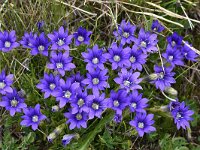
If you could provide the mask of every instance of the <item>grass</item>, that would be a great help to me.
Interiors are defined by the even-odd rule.
[[[143,0],[120,0],[116,1],[92,0],[79,1],[75,0],[62,1],[58,0],[5,0],[0,2],[0,30],[16,30],[17,35],[21,37],[25,31],[33,31],[38,32],[37,28],[37,24],[40,20],[45,22],[44,31],[48,33],[59,28],[62,25],[69,29],[70,33],[75,32],[78,27],[82,26],[93,32],[91,46],[97,43],[102,47],[107,48],[112,43],[113,37],[112,33],[123,18],[140,27],[144,27],[149,30],[153,19],[158,19],[167,29],[160,37],[159,48],[162,53],[166,46],[165,37],[175,31],[184,36],[184,40],[192,43],[196,52],[200,54],[200,15],[199,11],[200,4],[198,0],[189,1],[187,0],[173,0],[163,1],[153,0],[149,1]],[[148,84],[144,84],[144,96],[150,100],[150,108],[148,111],[155,114],[157,132],[147,135],[143,138],[138,138],[136,132],[127,124],[132,117],[128,114],[126,114],[123,121],[117,125],[111,122],[106,123],[106,120],[101,120],[89,121],[89,127],[85,130],[75,130],[81,137],[77,140],[73,140],[67,149],[87,149],[87,145],[92,149],[183,149],[200,149],[200,139],[199,132],[200,118],[198,114],[200,111],[200,95],[199,91],[200,85],[200,78],[199,61],[195,63],[188,62],[185,66],[177,69],[176,74],[177,83],[173,86],[178,92],[179,100],[185,100],[195,112],[194,119],[191,125],[191,131],[177,131],[172,119],[164,112],[160,110],[160,106],[168,104],[169,100],[153,87]],[[9,53],[0,53],[0,70],[6,68],[7,72],[13,73],[15,77],[15,81],[14,86],[18,89],[23,89],[26,93],[26,102],[29,106],[33,106],[37,103],[41,103],[43,112],[49,119],[40,125],[40,131],[33,132],[30,128],[22,128],[19,124],[20,116],[19,114],[12,118],[3,108],[0,108],[0,149],[53,149],[64,149],[61,144],[62,135],[68,133],[72,133],[67,126],[52,144],[46,141],[46,135],[50,134],[55,128],[66,121],[62,114],[67,110],[62,109],[60,113],[51,114],[51,106],[55,105],[55,101],[53,98],[45,100],[43,96],[35,86],[43,75],[44,72],[51,72],[45,66],[49,59],[42,56],[30,56],[29,51],[30,50],[19,48]],[[77,67],[74,72],[79,71],[86,75],[85,66],[81,57],[80,52],[86,51],[86,46],[79,47],[71,47],[71,54]],[[157,59],[160,59],[158,54],[149,57],[148,64],[142,74],[145,75],[152,72],[153,65]],[[117,72],[114,72],[109,80],[112,88],[116,88],[111,80],[115,77]],[[99,128],[95,130],[95,127]]]

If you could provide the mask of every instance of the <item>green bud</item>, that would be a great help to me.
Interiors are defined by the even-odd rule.
[[[157,75],[159,74],[153,73],[148,76],[149,80],[157,80],[159,76]]]
[[[56,138],[56,134],[53,132],[51,133],[47,136],[47,140],[50,142],[51,142]]]
[[[170,87],[166,87],[164,91],[169,94],[173,96],[177,96],[178,94],[177,90],[173,89],[175,88]]]

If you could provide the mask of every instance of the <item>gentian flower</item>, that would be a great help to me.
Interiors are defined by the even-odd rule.
[[[190,47],[185,44],[184,45],[181,50],[182,55],[186,60],[195,61],[193,62],[198,61],[196,59],[198,56]],[[188,42],[185,43],[190,44]],[[193,46],[191,45],[190,45],[191,47]]]
[[[135,120],[130,121],[129,124],[134,127],[135,127],[140,137],[143,137],[144,133],[149,133],[151,132],[156,131],[155,127],[151,126],[154,124],[154,120],[152,120],[154,116],[153,114],[148,114],[148,115],[145,113],[137,113],[134,119]]]
[[[98,95],[99,91],[100,90],[104,90],[105,88],[109,88],[109,85],[107,81],[108,77],[107,75],[106,77],[106,75],[108,71],[107,69],[102,70],[102,72],[98,67],[96,70],[92,70],[88,73],[87,74],[87,78],[82,81],[82,83],[88,85],[87,87],[88,89],[92,89],[94,95],[94,93],[97,93]]]
[[[126,91],[124,90],[119,90],[116,92],[112,90],[110,94],[110,98],[107,99],[108,103],[108,107],[116,111],[117,114],[122,114],[122,111],[126,108],[124,107],[128,106],[129,98]]]
[[[132,71],[128,71],[124,68],[122,68],[120,73],[118,73],[119,77],[115,78],[114,81],[118,84],[119,84],[121,89],[126,89],[128,93],[131,90],[143,89],[142,88],[139,84],[142,80],[140,77],[139,79],[137,78],[141,75],[140,74],[139,72],[135,72],[133,73]]]
[[[191,110],[189,110],[189,109],[186,105],[185,107],[185,102],[183,102],[179,105],[181,106],[177,106],[174,110],[173,109],[171,113],[174,119],[174,123],[177,125],[177,129],[180,129],[182,127],[183,129],[187,129],[185,128],[191,126],[189,125],[189,121],[193,120],[191,116],[195,113]]]
[[[79,89],[82,89],[80,90],[84,89],[85,85],[85,84],[81,82],[84,80],[84,76],[80,74],[80,72],[75,73],[77,74],[72,74],[70,77],[70,78],[73,84],[74,83],[78,83],[79,85]]]
[[[22,41],[21,39],[20,44],[25,48],[32,48],[32,46],[31,39],[32,41],[36,39],[37,36],[38,35],[31,32],[29,33],[26,32],[22,38]]]
[[[142,50],[138,50],[138,46],[134,45],[131,50],[130,48],[129,51],[129,63],[126,65],[129,67],[131,67],[131,69],[136,70],[136,69],[140,71],[142,71],[142,67],[143,69],[142,65],[146,63],[146,61],[147,55],[143,53],[143,52]]]
[[[52,45],[51,49],[54,50],[63,50],[63,49],[67,51],[69,50],[69,45],[72,41],[73,35],[68,35],[68,30],[64,30],[64,28],[65,27],[61,26],[58,31],[54,31],[53,34],[48,34],[48,36],[51,41]]]
[[[154,20],[152,23],[151,29],[152,31],[160,33],[161,32],[165,29],[164,26],[161,25],[158,20]]]
[[[20,46],[20,44],[16,42],[16,37],[14,29],[13,31],[9,32],[6,31],[2,32],[4,33],[0,32],[0,51],[4,52],[8,52],[15,48]]]
[[[0,93],[4,95],[7,93],[5,92],[12,93],[13,92],[13,88],[12,90],[11,86],[13,83],[13,74],[10,74],[6,76],[4,69],[0,74]]]
[[[138,91],[133,91],[129,96],[129,101],[130,99],[129,103],[130,111],[133,112],[137,112],[141,113],[146,111],[144,109],[148,106],[147,101],[148,103],[148,99],[144,98],[142,98],[142,94],[139,94]]]
[[[122,116],[123,118],[122,114],[118,114],[116,112],[113,118],[113,121],[117,123],[120,123],[122,120]]]
[[[59,101],[59,107],[62,108],[66,105],[67,102],[69,102],[75,98],[77,87],[78,89],[79,85],[78,83],[72,83],[71,79],[69,78],[65,81],[62,79],[60,79],[60,89],[56,91],[56,92],[55,96],[57,101]]]
[[[43,28],[45,24],[45,22],[43,21],[39,21],[37,24],[38,31],[40,32],[44,32]]]
[[[4,96],[2,97],[2,101],[0,102],[0,106],[7,108],[5,109],[9,111],[10,111],[10,115],[13,116],[14,116],[16,112],[21,112],[21,109],[23,109],[27,107],[28,106],[24,103],[24,99],[19,96],[16,90],[13,90],[13,93],[8,93]]]
[[[67,146],[76,135],[74,134],[66,134],[68,135],[64,135],[62,139],[62,144],[65,148],[66,146],[66,144]]]
[[[180,50],[172,47],[169,45],[168,45],[165,53],[162,54],[162,55],[167,61],[168,62],[172,65],[173,68],[176,64],[177,65],[183,66],[184,65],[183,58],[183,57]]]
[[[71,130],[75,128],[79,128],[84,127],[82,128],[87,128],[87,126],[88,114],[85,112],[80,112],[73,114],[71,112],[71,111],[67,113],[64,113],[64,115],[68,120],[67,119],[66,124],[70,123],[69,129]]]
[[[149,53],[157,52],[157,42],[158,42],[157,38],[157,34],[156,34],[149,32],[145,32],[145,31],[142,27],[139,32],[138,38],[136,39],[135,39],[134,43],[135,41],[135,45],[137,45],[144,53],[151,52]]]
[[[103,50],[101,48],[100,50],[97,44],[91,49],[88,49],[88,52],[83,52],[82,55],[84,57],[84,61],[87,62],[86,69],[86,70],[91,71],[91,69],[99,67],[97,68],[100,68],[102,71],[104,68],[104,63],[106,62],[106,58],[101,54],[103,54]]]
[[[103,93],[100,95],[99,95],[96,93],[95,92],[93,96],[90,96],[90,97],[87,102],[87,105],[89,109],[89,119],[93,119],[95,116],[99,118],[101,118],[102,113],[107,107],[107,102],[108,102],[105,98],[105,93]]]
[[[174,72],[170,72],[174,69],[171,67],[164,67],[164,71],[163,68],[156,65],[155,64],[154,69],[155,73],[157,74],[157,78],[154,80],[150,82],[155,84],[157,89],[159,89],[163,91],[165,88],[166,87],[170,87],[172,83],[175,83],[176,82],[174,78],[172,77],[176,74]]]
[[[119,45],[119,46],[118,48],[117,43],[112,43],[111,48],[108,49],[108,53],[103,54],[103,56],[109,60],[110,63],[111,61],[112,65],[112,70],[116,70],[119,67],[124,68],[122,67],[127,67],[127,64],[130,64],[129,59],[129,55],[128,53],[130,48],[128,47],[123,49],[123,45]]]
[[[48,56],[48,48],[50,44],[48,40],[48,37],[47,39],[44,32],[42,33],[34,39],[31,39],[30,42],[32,46],[31,53],[31,55],[36,55],[40,53],[41,54],[45,56]]]
[[[122,45],[126,44],[126,43],[130,44],[133,40],[134,42],[135,36],[134,38],[134,33],[136,29],[136,26],[133,26],[129,21],[127,22],[124,20],[123,19],[121,23],[118,27],[118,30],[117,30],[113,32],[114,36],[118,39],[116,40],[120,40]]]
[[[76,97],[73,99],[72,99],[70,104],[72,108],[71,113],[74,114],[80,112],[82,112],[83,111],[88,113],[89,111],[89,107],[88,109],[87,103],[88,101],[93,99],[93,96],[89,95],[87,95],[87,91],[82,92],[82,90],[78,90]]]
[[[167,40],[170,45],[175,48],[179,48],[181,46],[183,37],[181,36],[176,32],[173,33],[173,34],[167,37]]]
[[[40,105],[38,104],[34,107],[36,108],[31,108],[31,107],[23,109],[24,110],[24,114],[21,118],[23,119],[20,124],[23,126],[29,127],[27,126],[32,126],[33,131],[34,130],[38,129],[38,126],[42,120],[46,119],[47,117],[40,112]]]
[[[39,85],[38,83],[36,87],[42,91],[43,93],[44,91],[44,97],[45,99],[49,97],[50,95],[55,96],[56,94],[56,92],[59,88],[59,82],[60,78],[59,75],[54,76],[53,74],[49,74],[49,76],[46,72],[44,75],[44,78],[40,80],[40,81]]]
[[[74,33],[75,43],[76,46],[80,46],[78,45],[85,43],[83,44],[89,45],[90,43],[90,36],[92,32],[91,31],[87,31],[87,30],[81,27],[79,27],[77,31],[77,32]]]
[[[170,102],[168,106],[170,112],[174,110],[175,109],[180,106],[180,104],[182,103],[178,102],[178,99],[177,101],[173,102],[175,101]]]
[[[73,57],[69,57],[69,53],[67,52],[64,53],[60,52],[57,54],[54,52],[52,52],[51,55],[50,63],[47,64],[47,68],[49,69],[53,69],[57,71],[62,75],[60,76],[64,76],[65,75],[65,71],[69,71],[75,68],[76,67],[72,62],[71,64],[72,58]]]

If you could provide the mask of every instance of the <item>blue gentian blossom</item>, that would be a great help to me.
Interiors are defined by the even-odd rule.
[[[6,110],[10,111],[10,115],[13,116],[14,116],[16,112],[22,112],[20,111],[28,106],[24,103],[24,99],[18,95],[17,91],[15,90],[13,90],[13,93],[8,93],[4,96],[2,97],[2,101],[0,101],[0,106],[5,107]]]
[[[83,52],[82,55],[84,59],[85,62],[87,62],[86,69],[86,70],[91,71],[91,69],[99,67],[97,68],[100,68],[102,71],[104,68],[104,63],[106,62],[106,58],[101,54],[103,54],[103,50],[99,48],[97,44],[95,45],[93,45],[95,46],[91,49],[88,48],[88,52]]]
[[[128,69],[123,68],[122,67],[121,72],[118,73],[118,76],[120,77],[115,78],[114,81],[118,84],[119,84],[121,89],[126,89],[128,93],[131,90],[143,89],[142,88],[139,84],[142,80],[141,78],[137,78],[141,75],[140,74],[139,72],[134,72],[133,74],[132,70],[128,71],[126,70]]]
[[[160,33],[161,32],[165,29],[164,26],[161,25],[158,20],[154,20],[152,23],[151,29],[152,31]]]
[[[8,93],[12,93],[13,92],[13,88],[12,90],[11,86],[13,83],[13,78],[14,78],[13,74],[10,74],[6,76],[6,74],[4,70],[2,70],[2,72],[0,74],[0,93],[4,95],[8,92]]]
[[[163,91],[165,88],[166,87],[170,87],[172,83],[176,83],[175,79],[172,77],[176,74],[173,72],[172,73],[173,68],[171,67],[166,67],[164,66],[163,68],[159,66],[155,65],[154,68],[154,70],[157,75],[157,79],[156,79],[150,82],[155,84],[157,89],[159,89]],[[163,69],[164,67],[164,71]]]
[[[82,44],[84,44],[89,45],[90,43],[90,36],[92,32],[90,31],[88,31],[82,27],[79,27],[77,31],[77,32],[74,33],[75,43],[76,46],[78,46]]]
[[[72,57],[69,57],[69,52],[64,52],[66,53],[59,52],[57,55],[56,52],[52,52],[51,55],[50,63],[47,64],[47,68],[56,70],[57,71],[62,75],[60,76],[64,76],[65,75],[65,71],[70,71],[76,67],[71,61],[72,61]]]
[[[20,124],[23,126],[27,126],[25,127],[31,126],[33,130],[39,129],[38,128],[38,126],[42,120],[46,119],[47,117],[40,112],[40,106],[38,103],[35,107],[35,108],[30,107],[28,108],[23,109],[24,113],[24,115],[20,117],[23,119]]]
[[[66,134],[68,135],[64,135],[62,139],[62,145],[65,147],[69,144],[74,137],[76,137],[76,135],[74,134]]]
[[[142,71],[142,67],[143,69],[142,65],[146,63],[146,61],[147,55],[143,53],[143,51],[138,49],[138,46],[134,45],[133,47],[132,45],[132,49],[129,49],[129,64],[128,62],[127,66],[134,70],[137,70]]]
[[[81,82],[85,79],[83,75],[80,74],[80,72],[75,73],[77,74],[72,74],[70,77],[70,78],[73,84],[74,83],[78,83],[79,85],[79,89],[82,89],[80,90],[84,89],[85,85],[85,84]]]
[[[67,119],[66,124],[69,124],[70,122],[69,129],[71,130],[75,128],[79,128],[78,129],[82,127],[84,128],[88,128],[87,127],[88,114],[85,112],[78,112],[74,114],[71,113],[71,110],[70,112],[64,113],[64,115],[68,120]]]
[[[133,91],[129,96],[129,103],[130,111],[133,112],[138,112],[140,113],[145,112],[145,108],[148,106],[147,101],[148,103],[148,99],[144,98],[142,98],[142,94],[139,94],[138,91]]]
[[[173,33],[173,34],[167,37],[167,40],[170,45],[175,48],[179,48],[181,46],[183,37],[181,36],[176,32]]]
[[[98,67],[96,70],[92,70],[88,73],[87,74],[87,78],[82,81],[83,84],[86,84],[88,89],[92,89],[94,95],[94,93],[97,93],[98,95],[99,91],[100,90],[104,90],[105,88],[109,88],[109,85],[107,81],[108,80],[108,76],[106,75],[108,71],[107,69],[102,70],[102,72]]]
[[[108,103],[108,107],[116,111],[117,114],[122,114],[122,112],[126,107],[127,105],[128,107],[129,99],[129,98],[126,91],[124,90],[119,90],[116,92],[112,90],[110,93],[110,98],[107,99]]]
[[[71,102],[71,100],[73,100],[75,98],[76,94],[76,90],[78,89],[79,85],[78,83],[72,83],[72,81],[69,77],[65,82],[63,79],[60,79],[59,84],[60,82],[60,89],[56,91],[56,92],[55,96],[57,101],[59,101],[59,107],[62,108],[67,104],[65,103]]]
[[[135,120],[130,121],[129,124],[134,127],[135,127],[140,137],[143,137],[144,133],[149,133],[151,132],[156,131],[155,127],[151,126],[154,124],[154,120],[152,120],[154,116],[153,114],[148,114],[148,115],[145,113],[137,113],[134,119]]]
[[[45,99],[49,97],[51,96],[49,95],[55,96],[56,94],[56,92],[59,88],[59,82],[60,78],[59,75],[54,76],[53,74],[49,74],[49,76],[46,72],[44,75],[44,78],[40,80],[40,81],[39,85],[38,83],[36,87],[42,91],[43,93],[44,91],[44,97]]]
[[[68,31],[67,29],[65,30],[63,26],[61,26],[58,31],[54,31],[52,34],[48,34],[49,39],[50,39],[52,44],[51,49],[54,50],[64,50],[68,51],[69,49],[69,44],[71,44],[73,36],[74,35],[68,35]]]
[[[194,111],[190,110],[189,110],[188,106],[185,105],[185,102],[181,102],[179,106],[175,107],[175,109],[173,109],[171,113],[174,119],[174,123],[177,125],[177,129],[180,129],[182,127],[183,129],[187,129],[185,128],[191,126],[189,125],[189,121],[193,120],[193,118],[191,117],[194,113]]]
[[[116,112],[113,118],[113,121],[117,123],[120,123],[121,122],[123,118],[122,114],[118,114]]]
[[[168,107],[170,112],[174,110],[175,109],[180,106],[181,103],[177,101],[173,101],[169,103]]]
[[[123,67],[127,67],[127,64],[130,64],[129,59],[129,49],[131,48],[127,47],[123,49],[123,45],[119,44],[121,45],[117,46],[117,43],[112,43],[111,47],[108,49],[108,53],[103,54],[104,57],[109,60],[110,63],[112,63],[112,70],[116,70],[118,67],[123,68]]]
[[[196,60],[198,56],[188,45],[190,44],[187,42],[186,43],[188,44],[184,44],[184,45],[181,50],[182,56],[187,60],[193,61],[195,62],[198,60]],[[190,45],[191,47],[193,46],[191,45]]]
[[[22,41],[21,39],[20,44],[25,48],[32,48],[33,45],[32,45],[31,41],[35,40],[37,36],[37,34],[35,34],[32,32],[28,33],[26,32],[22,38]]]
[[[10,32],[4,31],[5,32],[0,32],[0,51],[4,52],[8,52],[15,48],[20,46],[20,44],[16,42],[16,35],[14,30]]]
[[[157,42],[158,42],[157,38],[157,34],[156,34],[149,32],[145,32],[145,31],[142,27],[139,32],[138,37],[134,42],[135,42],[135,46],[136,45],[145,53],[149,52],[150,53],[156,52],[158,51],[157,46]]]
[[[175,65],[183,66],[184,65],[183,58],[183,57],[180,50],[172,47],[169,45],[168,45],[165,53],[162,54],[162,55],[166,60],[166,61],[170,63],[173,68]]]
[[[116,40],[120,40],[122,45],[126,44],[127,43],[129,44],[134,41],[135,38],[134,35],[136,28],[136,26],[132,25],[129,21],[127,22],[124,20],[123,19],[121,23],[118,27],[118,30],[117,30],[113,32],[114,36],[118,39]]]
[[[99,118],[101,118],[102,113],[107,107],[107,102],[108,102],[105,98],[105,93],[103,93],[100,95],[99,95],[96,93],[93,94],[95,95],[90,96],[89,100],[87,101],[87,105],[89,109],[89,119],[93,119],[95,116]]]
[[[47,37],[46,37],[44,32],[42,33],[34,39],[31,39],[30,42],[32,46],[31,51],[31,55],[34,55],[41,54],[45,56],[48,56],[48,48],[50,44],[50,43]]]

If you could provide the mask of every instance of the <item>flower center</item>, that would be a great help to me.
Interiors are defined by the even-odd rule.
[[[147,44],[145,41],[142,41],[140,44],[140,46],[146,48]]]
[[[78,120],[81,120],[82,118],[82,116],[79,112],[76,116],[77,121]]]
[[[188,54],[189,53],[184,53],[184,56],[187,56]]]
[[[115,55],[114,58],[114,59],[115,62],[119,62],[120,60],[120,56],[119,55]]]
[[[114,100],[113,103],[114,106],[117,107],[119,106],[119,101],[118,100]]]
[[[167,58],[171,61],[173,60],[173,56],[172,55]]]
[[[12,107],[16,107],[18,103],[18,101],[14,99],[12,100],[11,101],[11,105]]]
[[[93,58],[92,60],[93,64],[95,64],[99,63],[99,59],[97,58]]]
[[[137,59],[133,56],[132,56],[129,58],[130,62],[134,63],[136,60]]]
[[[38,116],[36,115],[35,114],[32,118],[33,123],[34,122],[38,122]]]
[[[93,103],[92,106],[93,109],[98,110],[99,109],[99,105],[97,103]]]
[[[81,97],[78,101],[78,103],[77,103],[79,107],[83,106],[84,105],[84,101]]]
[[[128,32],[124,32],[123,35],[126,39],[127,38],[129,37],[129,33]]]
[[[70,98],[71,96],[72,95],[70,91],[66,91],[64,95],[65,98]]]
[[[176,43],[175,41],[171,41],[173,42],[171,43],[173,47],[177,44]]]
[[[57,43],[60,47],[61,46],[64,44],[64,41],[61,39],[59,39]]]
[[[123,82],[124,86],[130,86],[130,81],[126,80]]]
[[[99,79],[97,78],[93,78],[92,81],[94,85],[98,84],[99,83]]]
[[[139,122],[138,125],[139,128],[144,128],[144,123],[143,122]]]
[[[157,31],[157,28],[156,27],[152,30]]]
[[[182,115],[178,112],[176,116],[177,119],[181,119],[182,117]]]
[[[131,105],[131,107],[136,108],[137,104],[133,102]]]
[[[42,45],[40,45],[38,48],[39,51],[42,51],[46,48]]]
[[[49,86],[50,89],[53,90],[55,89],[56,85],[53,83],[52,82]]]
[[[160,72],[158,75],[159,80],[160,79],[163,79],[164,77],[164,72]]]
[[[58,69],[63,68],[63,64],[61,63],[56,63],[56,66]]]
[[[84,37],[82,36],[78,36],[78,41],[83,42],[84,41]]]
[[[4,82],[0,82],[0,89],[2,89],[6,86]]]
[[[7,49],[8,48],[11,46],[11,42],[7,41],[6,41],[4,45]]]

